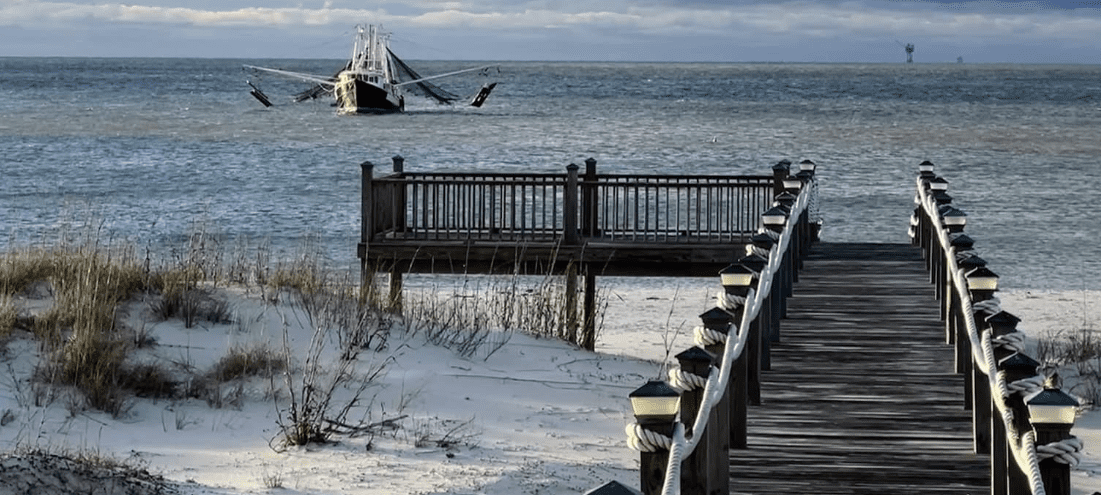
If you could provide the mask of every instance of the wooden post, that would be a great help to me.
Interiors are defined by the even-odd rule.
[[[1011,383],[1036,376],[1040,363],[1025,354],[1016,353],[999,362],[999,368],[1006,372],[1005,381]],[[1028,476],[1024,473],[1024,468],[1018,465],[1015,458],[1009,451],[1009,446],[1007,442],[1006,449],[1006,472],[1009,495],[1031,495],[1031,490]],[[1007,405],[1013,411],[1014,425],[1018,433],[1024,433],[1030,426],[1028,422],[1028,413],[1023,400],[1025,391],[1019,391],[1010,395],[1007,400]]]
[[[990,445],[991,465],[991,495],[1006,495],[1008,491],[1008,482],[1009,456],[1006,426],[995,404],[991,403],[991,441]],[[1000,312],[986,318],[985,322],[990,328],[991,336],[996,338],[1016,331],[1016,326],[1020,319],[1005,311]],[[1004,363],[1006,359],[1013,355],[1014,351],[1006,347],[996,345],[994,349],[994,356],[998,372],[1005,371]],[[1006,379],[1010,378],[1006,372]]]
[[[1058,462],[1054,457],[1039,461],[1039,465],[1041,477],[1047,495],[1071,495],[1070,465]],[[1033,424],[1036,435],[1036,445],[1040,446],[1061,441],[1071,437],[1070,433],[1071,425],[1065,424]]]
[[[677,423],[677,406],[680,401],[680,392],[672,388],[664,381],[652,380],[629,394],[635,416],[637,427],[663,437],[672,437]],[[647,447],[654,447],[653,451],[640,451],[640,477],[641,491],[647,495],[656,495],[661,493],[666,477],[666,469],[669,458],[669,450],[643,441]]]
[[[403,309],[403,298],[402,294],[403,280],[403,275],[396,263],[391,268],[389,276],[389,311],[395,314],[401,314]]]
[[[373,164],[369,161],[364,161],[361,165],[361,228],[360,247],[361,269],[361,291],[373,286],[373,274],[368,273],[367,266],[367,255],[370,239],[373,234],[373,226],[372,222],[373,216]]]
[[[585,287],[584,288],[584,319],[580,344],[582,348],[591,351],[595,351],[596,323],[596,275],[593,268],[590,264],[586,264],[584,270]]]
[[[394,216],[394,223],[393,228],[395,232],[405,232],[407,229],[407,221],[406,217],[407,203],[406,185],[396,186],[393,192],[394,201],[391,208]],[[396,155],[392,157],[393,171],[395,175],[402,176],[404,173],[404,158],[400,155]]]
[[[686,426],[686,436],[702,435],[694,451],[682,462],[681,491],[686,494],[712,494],[711,460],[716,454],[728,459],[727,454],[714,451],[709,443],[710,437],[707,430],[699,432],[693,431],[692,426],[701,412],[704,396],[704,387],[685,390],[681,396],[681,420]],[[713,354],[697,346],[694,346],[675,356],[682,372],[706,379],[710,374],[716,358]],[[711,420],[710,410],[707,429],[715,422]]]
[[[988,376],[981,371],[980,366],[973,362],[972,367],[973,398],[972,403],[972,419],[974,446],[974,453],[979,454],[991,454],[991,433],[990,428],[992,412],[992,400]],[[990,331],[987,329],[980,332],[980,336],[983,331]]]
[[[579,167],[575,164],[571,164],[567,166],[567,181],[563,197],[564,202],[563,209],[563,244],[572,246],[580,244],[580,239],[578,229],[578,205],[579,201],[578,184],[578,173]]]
[[[728,382],[728,388],[716,408],[718,423],[717,433],[722,444],[716,444],[716,450],[728,450],[732,448],[746,449],[747,425],[745,352],[741,356],[735,359],[732,365]],[[736,318],[741,315],[736,311],[733,315],[724,310],[715,307],[700,315],[704,328],[726,335],[731,339],[730,331]],[[705,346],[706,350],[719,357],[719,363],[724,362],[725,343],[716,343]]]
[[[565,276],[565,319],[566,331],[565,340],[572,344],[578,344],[577,334],[579,325],[577,307],[577,299],[578,287],[577,288],[578,268],[575,262],[570,262],[567,266]]]
[[[598,219],[599,203],[596,162],[596,160],[591,157],[585,160],[586,170],[583,185],[582,214],[582,235],[590,237],[599,235]]]
[[[669,455],[669,450],[658,450],[653,452],[640,452],[640,461],[641,490],[644,495],[660,495],[664,484]],[[662,436],[672,436],[676,422],[659,423],[639,424],[644,428]]]
[[[781,194],[784,190],[783,180],[788,177],[790,171],[791,161],[786,159],[785,158],[772,167],[774,182],[774,196]]]

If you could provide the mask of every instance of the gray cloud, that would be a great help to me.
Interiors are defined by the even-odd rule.
[[[258,33],[266,29],[283,37],[296,30],[319,28],[346,30],[357,21],[381,23],[396,31],[444,31],[506,39],[511,36],[558,35],[567,32],[580,37],[616,33],[627,43],[654,43],[654,37],[691,38],[704,47],[711,36],[716,43],[782,47],[805,44],[903,38],[950,45],[1007,44],[1097,46],[1101,41],[1101,8],[1080,8],[1084,2],[1048,2],[812,1],[760,2],[699,0],[687,3],[650,0],[596,2],[541,0],[510,2],[505,0],[377,2],[361,9],[362,3],[342,0],[328,1],[267,3],[267,7],[225,8],[209,0],[146,0],[144,6],[112,3],[11,0],[0,4],[0,25],[38,31],[93,24],[99,28],[145,26],[158,29],[203,28],[212,37],[223,31],[227,38],[242,27]]]

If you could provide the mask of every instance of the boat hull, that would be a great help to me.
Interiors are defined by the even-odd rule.
[[[372,78],[378,81],[380,77],[348,72],[343,72],[337,76],[337,83],[334,91],[338,108],[341,113],[387,113],[402,112],[404,108],[404,99],[397,88],[388,83],[371,82]]]

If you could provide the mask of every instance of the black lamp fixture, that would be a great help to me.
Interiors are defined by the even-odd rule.
[[[670,423],[674,421],[679,410],[680,393],[663,380],[652,380],[629,394],[633,412],[640,425],[645,422]]]
[[[763,225],[770,230],[777,232],[781,232],[783,229],[788,217],[787,213],[778,207],[772,207],[761,215]]]

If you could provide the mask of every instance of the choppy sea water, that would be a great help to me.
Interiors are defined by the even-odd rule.
[[[405,156],[407,170],[494,171],[557,171],[592,156],[604,172],[767,174],[777,161],[810,159],[818,163],[825,241],[905,242],[918,162],[930,160],[950,183],[949,193],[969,216],[967,231],[1006,287],[1032,289],[1101,289],[1101,216],[1097,205],[1101,148],[1101,66],[780,64],[500,62],[500,72],[447,79],[440,84],[458,94],[473,94],[484,81],[500,82],[484,108],[446,107],[411,98],[405,115],[339,116],[326,100],[292,105],[287,97],[305,85],[242,72],[243,63],[322,74],[335,72],[341,60],[0,58],[0,248],[36,241],[91,218],[101,238],[159,247],[178,245],[196,221],[229,241],[269,239],[273,250],[291,254],[308,236],[320,239],[334,265],[355,266],[360,163],[368,159],[385,170],[394,154]],[[436,74],[482,63],[410,61],[423,74]],[[266,109],[248,94],[247,78],[260,86],[278,105]]]

